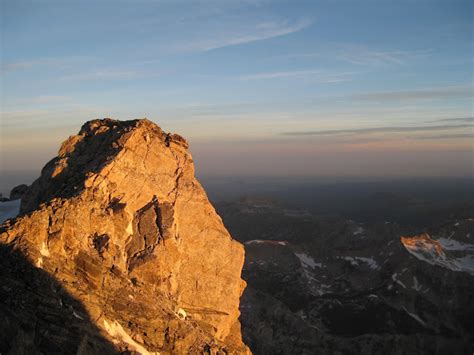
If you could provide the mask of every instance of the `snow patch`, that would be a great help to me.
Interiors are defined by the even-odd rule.
[[[469,255],[459,258],[457,258],[456,261],[460,268],[464,270],[474,274],[474,255]]]
[[[456,251],[474,251],[474,245],[460,242],[453,239],[440,238],[436,240],[442,245],[443,249],[447,250]]]
[[[411,317],[420,323],[421,325],[426,326],[426,322],[425,322],[417,315],[408,311],[405,307],[402,307],[405,312]]]
[[[356,259],[361,261],[367,264],[369,267],[370,268],[374,270],[379,268],[378,264],[373,258],[361,257],[356,257]]]
[[[426,234],[421,234],[423,235],[412,237],[402,237],[401,241],[407,251],[418,259],[432,265],[436,265],[454,271],[463,271],[474,275],[474,255],[469,255],[461,257],[453,257],[445,254],[444,250],[451,251],[458,251],[470,252],[474,250],[474,249],[470,249],[471,244],[465,244],[454,240],[441,238],[440,240],[435,240]]]
[[[285,246],[289,244],[285,241],[273,240],[263,240],[257,239],[255,240],[251,240],[244,243],[245,245],[258,244],[269,244]]]
[[[103,323],[105,329],[109,335],[115,339],[117,343],[121,341],[129,345],[137,352],[143,355],[159,355],[159,352],[150,352],[144,347],[140,344],[135,341],[127,334],[123,328],[117,321],[109,322],[104,319]]]
[[[316,263],[315,260],[306,254],[304,253],[296,253],[295,251],[295,254],[298,258],[300,261],[302,266],[305,267],[309,267],[314,269],[315,267],[322,268],[322,263]]]
[[[338,258],[350,261],[351,265],[356,266],[360,266],[359,262],[365,263],[370,269],[374,270],[379,269],[379,266],[377,262],[372,258],[355,256],[356,257],[348,256],[343,256]]]
[[[404,288],[406,289],[407,288],[403,282],[399,280],[396,280],[397,284],[398,284]]]
[[[398,280],[397,275],[399,274],[395,273],[392,276],[392,280],[401,286],[406,289],[407,288],[405,284],[402,281]]]
[[[289,209],[284,209],[283,212],[284,215],[290,217],[302,218],[306,218],[311,217],[311,214],[307,211],[303,210]]]
[[[413,289],[417,290],[415,291],[420,291],[421,289],[421,285],[419,284],[417,279],[416,276],[413,276]]]
[[[261,244],[265,242],[264,240],[251,240],[244,243],[244,244],[248,245],[253,244]]]
[[[78,318],[77,319],[83,320],[85,319],[74,311],[73,312],[74,317]]]
[[[48,257],[50,256],[49,250],[45,242],[42,242],[42,246],[40,250],[40,254],[43,256]]]
[[[126,233],[129,235],[133,235],[133,221],[130,221],[128,225],[127,224]]]

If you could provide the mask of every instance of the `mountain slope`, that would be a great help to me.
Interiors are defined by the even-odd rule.
[[[245,341],[255,354],[311,354],[315,352],[322,354],[420,354],[471,353],[474,348],[474,307],[472,300],[474,281],[470,262],[474,257],[474,219],[456,219],[428,229],[426,234],[416,235],[416,229],[389,222],[370,224],[359,223],[336,216],[318,216],[303,210],[292,210],[277,204],[265,204],[246,201],[219,204],[218,209],[233,236],[245,243],[246,259],[242,275],[248,284],[241,302],[243,334]]]

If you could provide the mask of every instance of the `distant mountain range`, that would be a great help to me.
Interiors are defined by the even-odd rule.
[[[335,216],[317,216],[305,210],[290,209],[274,202],[265,203],[260,199],[248,198],[237,202],[217,203],[218,210],[233,236],[245,244],[246,254],[243,276],[248,283],[241,304],[244,340],[256,354],[310,354],[314,353],[383,354],[469,353],[474,347],[474,305],[471,298],[474,293],[474,218],[447,220],[420,233],[415,228],[388,221],[375,223],[361,223]],[[378,194],[377,199],[392,199],[390,195]]]

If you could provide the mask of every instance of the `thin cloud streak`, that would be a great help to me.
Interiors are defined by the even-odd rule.
[[[290,136],[329,136],[349,134],[350,135],[364,134],[377,133],[396,133],[413,132],[436,131],[448,130],[464,128],[472,128],[473,126],[469,124],[460,124],[456,125],[448,125],[426,126],[416,126],[382,127],[360,128],[348,129],[334,130],[312,131],[286,132],[281,133],[281,135]]]
[[[138,77],[140,74],[139,72],[132,70],[99,70],[97,71],[79,74],[66,75],[59,78],[60,81],[78,81],[97,80],[120,79],[130,79]]]
[[[442,122],[474,122],[474,117],[462,117],[460,118],[454,118],[440,119],[432,121],[427,121],[427,123]]]
[[[319,70],[300,70],[298,71],[292,71],[270,72],[258,73],[250,75],[244,75],[239,77],[240,80],[248,81],[253,80],[282,79],[280,78],[299,78],[316,77],[317,81],[327,83],[331,83],[338,82],[347,81],[351,80],[354,73],[346,72],[348,73],[330,73]]]
[[[395,50],[391,51],[375,50],[365,46],[349,44],[335,46],[339,47],[336,51],[336,57],[340,60],[348,62],[352,64],[368,66],[393,65],[402,65],[414,59],[427,55],[432,51],[415,51]]]
[[[320,75],[322,72],[319,70],[301,70],[299,71],[295,71],[275,72],[259,73],[251,75],[245,75],[240,77],[241,80],[250,80],[271,79],[279,78],[298,77],[304,77],[314,75]]]
[[[375,49],[371,47],[362,45],[333,42],[328,44],[319,46],[317,52],[288,53],[270,56],[264,59],[299,59],[318,58],[343,61],[350,64],[371,67],[375,67],[393,65],[399,66],[411,63],[416,60],[430,55],[433,50],[385,50]]]
[[[457,87],[438,88],[434,88],[415,90],[387,91],[353,95],[352,97],[356,99],[374,101],[390,101],[411,100],[409,101],[418,100],[434,100],[445,99],[468,98],[472,98],[474,92],[474,88],[471,86],[455,86]]]
[[[73,56],[71,57],[60,57],[42,58],[38,58],[30,60],[20,60],[12,62],[3,63],[0,70],[4,73],[21,70],[28,70],[40,67],[56,67],[62,68],[96,59],[94,57],[84,56]]]
[[[470,133],[461,134],[463,133],[459,134],[447,134],[431,136],[422,136],[416,137],[416,139],[427,140],[449,139],[474,139],[474,133],[468,134]]]
[[[310,20],[302,20],[294,24],[289,24],[285,21],[281,22],[268,22],[256,24],[252,29],[252,32],[246,33],[232,33],[228,34],[224,37],[204,40],[188,44],[184,49],[188,51],[209,51],[221,48],[250,43],[274,38],[295,33],[300,31],[308,27],[314,23]]]

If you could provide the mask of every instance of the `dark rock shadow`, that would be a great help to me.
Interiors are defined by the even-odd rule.
[[[19,252],[5,245],[0,245],[0,351],[1,355],[10,354],[116,354],[120,353],[109,340],[102,336],[97,326],[93,323],[83,305],[66,291],[53,277],[43,270],[34,266]]]

